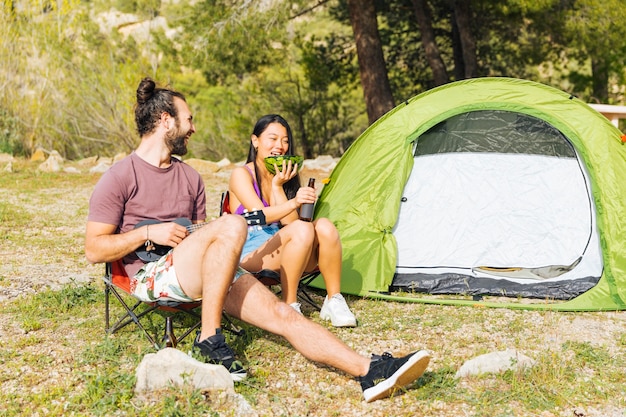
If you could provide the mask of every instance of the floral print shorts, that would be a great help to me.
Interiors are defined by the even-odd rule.
[[[200,299],[192,299],[185,294],[178,281],[173,263],[173,249],[156,261],[148,263],[135,274],[130,280],[130,290],[132,295],[140,300],[145,302],[164,301],[169,300],[179,302],[188,302],[199,301]],[[240,267],[236,271],[232,284],[242,275],[249,273]]]

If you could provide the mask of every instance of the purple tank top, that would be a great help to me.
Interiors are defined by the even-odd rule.
[[[253,181],[253,186],[256,193],[259,198],[261,197],[261,193],[255,177],[251,170],[250,169],[246,164],[245,167],[247,169],[251,176]],[[245,209],[244,205],[239,205],[235,211],[234,214],[236,214],[240,215],[244,213]],[[264,206],[264,207],[268,207],[269,205],[264,198],[263,200],[262,198],[262,202]]]

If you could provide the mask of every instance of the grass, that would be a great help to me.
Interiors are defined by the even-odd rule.
[[[565,313],[431,305],[392,302],[348,297],[348,301],[359,320],[359,328],[329,329],[357,351],[366,355],[387,350],[399,354],[426,347],[434,356],[424,377],[395,397],[364,405],[358,384],[344,374],[306,360],[280,338],[246,325],[246,338],[227,337],[249,370],[250,377],[234,389],[260,416],[344,416],[348,415],[475,416],[575,416],[624,416],[626,405],[622,392],[626,381],[626,315],[621,312],[591,313]],[[84,260],[82,239],[89,195],[99,176],[87,174],[41,174],[29,162],[14,163],[15,173],[0,175],[0,244],[0,362],[0,403],[4,404],[0,416],[43,415],[131,415],[136,416],[236,415],[235,399],[224,395],[203,393],[186,387],[171,387],[144,399],[134,394],[135,370],[145,354],[155,351],[139,331],[129,326],[110,336],[104,333],[104,301],[101,265],[90,265]],[[479,355],[513,347],[537,362],[530,369],[456,379],[454,374],[464,362]],[[216,207],[225,179],[205,177],[210,203]],[[156,315],[148,328],[158,336],[164,319]],[[304,312],[321,324],[318,313],[305,307]],[[188,338],[178,347],[186,353],[191,342]]]

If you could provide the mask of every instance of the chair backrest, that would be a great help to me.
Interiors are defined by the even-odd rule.
[[[229,195],[229,191],[227,190],[222,193],[221,197],[220,210],[219,214],[220,216],[224,214],[232,214],[230,208]]]

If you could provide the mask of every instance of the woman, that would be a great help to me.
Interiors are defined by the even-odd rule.
[[[250,271],[269,269],[280,272],[283,300],[301,313],[297,297],[298,284],[303,272],[313,270],[318,266],[325,282],[327,293],[320,314],[321,319],[331,320],[334,327],[356,327],[356,319],[340,293],[341,265],[341,244],[338,232],[332,222],[324,218],[308,222],[300,221],[298,212],[302,204],[314,203],[317,197],[315,189],[310,187],[300,187],[297,164],[283,163],[282,170],[275,166],[275,174],[270,173],[263,160],[269,156],[293,154],[293,141],[291,129],[285,119],[278,115],[266,115],[258,120],[251,136],[250,148],[246,164],[233,170],[229,183],[230,207],[237,209],[233,212],[240,214],[245,210],[263,209],[268,226],[249,228],[248,237],[242,253],[241,266]]]

